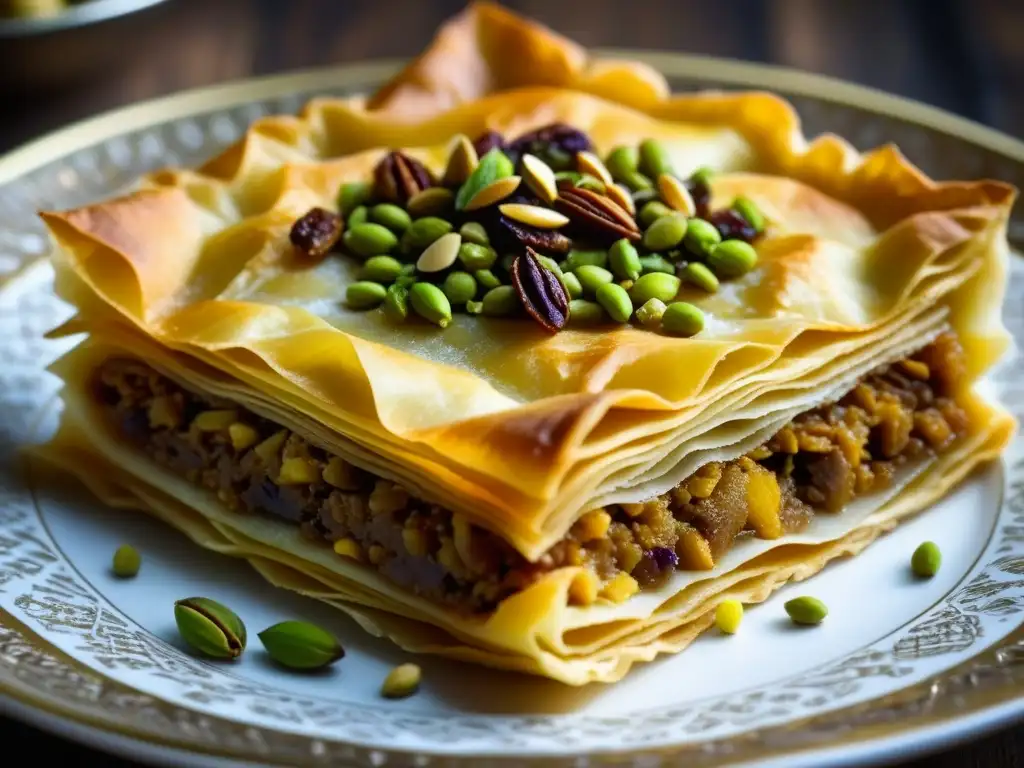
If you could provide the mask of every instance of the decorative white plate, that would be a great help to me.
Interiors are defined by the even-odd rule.
[[[422,692],[397,703],[379,698],[379,685],[390,667],[407,657],[389,642],[370,638],[338,611],[270,587],[245,563],[203,551],[152,518],[104,509],[76,484],[20,457],[17,446],[45,439],[59,415],[55,381],[44,368],[64,347],[41,336],[70,312],[51,293],[52,272],[41,256],[47,247],[35,210],[74,206],[115,192],[143,172],[168,164],[194,165],[236,139],[251,120],[270,112],[294,112],[313,94],[365,91],[394,70],[392,62],[232,84],[142,105],[59,132],[0,160],[0,270],[9,274],[0,296],[0,709],[57,732],[141,759],[213,765],[230,760],[269,764],[440,765],[638,765],[831,765],[896,758],[971,736],[1024,714],[1024,439],[1013,444],[1003,461],[979,471],[941,503],[884,537],[853,560],[835,563],[808,582],[788,587],[748,612],[740,633],[729,638],[711,630],[682,654],[638,667],[620,684],[573,689],[555,683],[425,657]],[[863,148],[892,140],[932,175],[945,178],[997,177],[1024,187],[1024,144],[925,107],[820,78],[727,62],[624,52],[660,66],[676,87],[769,87],[792,99],[810,131],[835,130]],[[322,623],[340,636],[348,655],[324,673],[300,675],[282,671],[267,660],[257,641],[236,664],[196,660],[180,643],[172,617],[173,600],[193,594],[221,599],[244,617],[251,635],[277,621],[295,617]],[[831,607],[827,622],[811,631],[793,628],[781,606],[796,593],[814,593]],[[1024,362],[1014,356],[986,383],[1024,419]],[[922,582],[909,576],[909,553],[926,538],[941,545],[944,566],[934,579]],[[145,561],[136,580],[119,581],[108,572],[112,552],[120,543],[134,543]],[[1018,341],[1024,340],[1024,268],[1015,258],[1006,319]]]

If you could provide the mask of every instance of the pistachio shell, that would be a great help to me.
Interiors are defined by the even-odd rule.
[[[463,208],[468,212],[489,206],[511,195],[518,187],[522,178],[518,176],[508,176],[496,180],[478,191]]]
[[[175,620],[182,638],[192,647],[204,654],[216,658],[237,658],[245,649],[247,637],[245,626],[239,617],[224,605],[208,598],[192,597],[176,601],[174,608]]]
[[[496,182],[504,178],[512,177],[514,173],[514,167],[511,160],[499,149],[495,148],[487,152],[480,160],[476,167],[459,189],[455,199],[456,210],[473,210],[469,205],[486,188],[491,186]],[[494,198],[488,203],[477,203],[475,207],[479,207],[496,202],[511,193],[514,187],[500,197]]]
[[[669,174],[663,174],[657,177],[658,190],[662,198],[669,207],[687,216],[696,216],[696,205],[689,191],[679,179]]]
[[[479,165],[479,158],[472,142],[464,135],[459,134],[453,141],[443,177],[442,184],[446,187],[458,186],[465,182]]]
[[[461,235],[454,232],[449,232],[436,240],[423,251],[416,263],[417,270],[424,273],[434,273],[448,268],[456,261],[461,245]]]
[[[547,203],[552,203],[557,196],[557,184],[554,172],[549,166],[536,156],[529,154],[525,154],[522,159],[523,171],[523,179],[529,188]]]
[[[499,209],[502,214],[514,220],[539,229],[556,229],[563,226],[569,222],[568,217],[552,209],[525,204],[510,203],[499,205]]]
[[[321,668],[334,663],[345,655],[344,649],[333,634],[311,623],[296,621],[284,621],[267,628],[257,635],[270,656],[277,662],[289,668],[306,670]]]

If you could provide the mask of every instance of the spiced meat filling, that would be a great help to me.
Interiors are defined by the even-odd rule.
[[[585,605],[602,598],[620,602],[642,588],[660,585],[675,570],[708,570],[743,536],[772,538],[803,529],[816,514],[838,514],[854,497],[886,488],[902,465],[949,449],[967,430],[968,418],[953,398],[964,369],[963,350],[949,332],[911,356],[873,370],[842,398],[802,413],[761,446],[733,461],[708,463],[668,492],[644,503],[616,505],[588,512],[536,562],[529,562],[503,539],[470,523],[463,516],[417,498],[395,483],[369,474],[286,429],[231,402],[194,393],[141,362],[128,358],[107,360],[97,373],[94,390],[118,433],[160,465],[216,494],[225,506],[241,514],[263,514],[294,523],[312,540],[330,544],[338,555],[358,560],[399,584],[430,599],[471,611],[486,611],[552,569],[571,565],[585,567],[570,589],[570,602]]]

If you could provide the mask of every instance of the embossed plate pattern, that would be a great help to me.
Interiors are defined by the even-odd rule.
[[[294,112],[312,94],[359,92],[380,81],[395,65],[389,63],[262,80],[167,99],[87,122],[0,160],[0,272],[9,278],[0,296],[0,688],[16,713],[79,738],[156,759],[159,750],[186,750],[189,764],[224,756],[255,762],[292,764],[421,765],[543,764],[710,765],[733,763],[820,765],[930,747],[1024,714],[1018,687],[1024,677],[1024,443],[1016,441],[1001,464],[978,473],[952,498],[880,541],[854,560],[825,571],[800,589],[831,596],[830,634],[791,636],[778,621],[781,594],[748,614],[742,638],[707,638],[679,657],[643,667],[612,690],[567,694],[550,685],[444,663],[424,662],[428,680],[423,695],[398,705],[375,697],[375,685],[399,655],[391,645],[363,637],[352,624],[288,595],[269,594],[251,570],[167,536],[156,522],[111,512],[18,458],[17,446],[44,436],[56,417],[55,382],[42,369],[61,349],[41,335],[68,312],[50,293],[50,268],[36,261],[48,247],[35,210],[72,206],[117,192],[143,172],[168,164],[193,165],[235,140],[252,120],[267,113]],[[809,134],[833,130],[863,149],[889,140],[938,178],[992,176],[1024,187],[1024,148],[1014,141],[930,109],[822,79],[739,64],[669,56],[650,56],[678,88],[769,87],[793,100]],[[244,605],[251,632],[292,611],[334,622],[351,652],[337,674],[297,680],[254,658],[233,669],[197,661],[179,648],[161,606],[197,590],[230,597],[232,606]],[[947,565],[925,592],[894,577],[915,543],[932,531],[963,526],[965,517],[973,521],[943,546]],[[112,586],[102,567],[122,535],[146,542],[142,592]],[[1024,365],[1014,356],[989,381],[1019,418],[1024,417]],[[726,669],[741,657],[742,680],[701,676],[700,665]],[[1024,339],[1024,310],[1011,299],[1005,317],[1017,340]],[[1015,260],[1009,295],[1024,296],[1024,268]],[[865,599],[874,600],[879,622],[863,616]],[[1024,233],[1018,211],[1010,237]]]

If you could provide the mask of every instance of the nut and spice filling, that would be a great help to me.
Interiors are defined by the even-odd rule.
[[[964,371],[963,352],[954,335],[946,333],[915,354],[872,371],[841,399],[802,413],[762,445],[737,460],[707,464],[666,493],[644,503],[615,505],[589,511],[536,562],[529,562],[499,536],[471,524],[463,516],[414,497],[400,485],[365,472],[289,430],[231,403],[192,392],[140,362],[128,358],[107,360],[95,375],[95,394],[120,436],[146,453],[156,463],[195,484],[215,492],[223,505],[241,514],[265,514],[297,525],[311,540],[330,545],[339,556],[359,561],[400,585],[430,599],[473,612],[486,611],[550,571],[563,566],[585,567],[570,589],[570,602],[584,606],[600,599],[621,602],[641,589],[658,586],[676,570],[709,570],[741,537],[775,538],[805,528],[816,514],[838,514],[855,497],[888,487],[901,465],[948,450],[966,431],[969,419],[953,398]]]
[[[705,167],[684,175],[676,171],[667,147],[655,140],[613,147],[602,159],[586,133],[558,122],[510,139],[492,130],[473,140],[461,134],[454,139],[443,171],[436,174],[406,152],[390,150],[376,165],[371,179],[346,183],[339,192],[336,211],[315,207],[294,222],[288,237],[299,258],[294,264],[315,264],[332,255],[361,263],[357,280],[347,285],[343,302],[350,310],[382,312],[391,322],[431,324],[444,330],[456,315],[531,319],[541,332],[556,333],[564,328],[603,327],[628,324],[654,332],[690,338],[703,330],[706,318],[695,297],[719,291],[721,282],[740,278],[758,264],[755,244],[771,224],[751,199],[741,196],[719,210],[710,209],[712,171]]]

